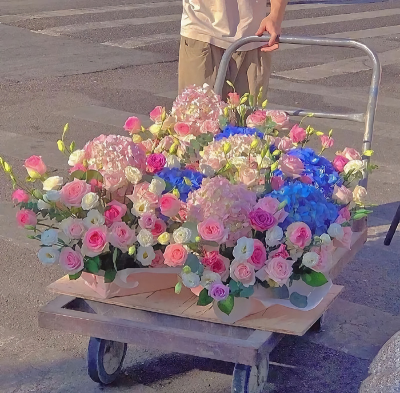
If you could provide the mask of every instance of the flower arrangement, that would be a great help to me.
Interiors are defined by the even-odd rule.
[[[69,180],[51,175],[41,157],[33,156],[24,161],[28,176],[25,183],[17,180],[10,165],[0,158],[0,164],[13,183],[12,199],[17,206],[17,224],[31,232],[30,237],[42,243],[37,256],[44,265],[59,263],[73,280],[85,272],[96,274],[103,270],[106,282],[112,282],[118,271],[129,268],[154,267],[180,267],[181,271],[175,290],[179,293],[183,285],[199,292],[198,304],[205,306],[214,302],[223,313],[230,314],[238,297],[251,298],[256,290],[271,290],[280,297],[288,297],[288,288],[299,280],[311,287],[319,287],[328,282],[334,248],[351,246],[351,221],[361,219],[371,212],[365,208],[366,190],[357,184],[364,172],[374,169],[356,150],[349,148],[337,152],[333,161],[321,155],[334,144],[331,130],[327,135],[301,123],[290,126],[285,112],[265,110],[267,104],[247,94],[242,97],[232,92],[226,104],[206,85],[186,89],[176,100],[170,113],[160,106],[149,114],[153,124],[145,129],[137,118],[131,116],[123,127],[130,136],[102,135],[90,141],[80,150],[76,150],[75,143],[66,144],[67,125],[58,144],[59,150],[67,155],[70,168]],[[320,138],[322,150],[318,153],[306,146],[312,138]],[[300,294],[292,293],[289,300],[297,307],[304,307],[304,300]],[[373,151],[365,151],[363,157],[372,155]]]

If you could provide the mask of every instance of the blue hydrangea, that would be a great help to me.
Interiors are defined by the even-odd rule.
[[[205,176],[202,173],[188,169],[169,168],[165,168],[158,172],[157,176],[163,179],[166,183],[166,188],[164,192],[165,193],[172,191],[175,187],[179,191],[180,195],[180,201],[187,202],[188,194],[192,191],[199,189],[203,180]]]
[[[331,162],[324,157],[317,155],[313,149],[309,148],[297,148],[290,151],[286,154],[298,157],[303,162],[305,170],[302,175],[306,175],[312,179],[312,184],[321,191],[326,198],[331,200],[335,184],[339,186],[343,185],[343,180],[339,175],[339,174],[334,168]],[[273,175],[281,176],[283,172],[276,170]],[[288,179],[286,183],[293,181]]]
[[[306,223],[310,228],[313,234],[320,235],[327,232],[328,227],[335,221],[339,214],[340,207],[326,199],[319,189],[312,185],[304,184],[300,182],[286,184],[278,191],[274,191],[267,195],[279,200],[281,202],[286,201],[285,211],[290,213],[281,226],[285,230],[292,223],[301,221]]]
[[[229,125],[225,127],[225,128],[222,132],[216,135],[215,136],[213,140],[218,141],[224,138],[227,138],[233,135],[258,135],[256,136],[262,139],[265,135],[259,131],[255,128],[236,127],[236,126]]]

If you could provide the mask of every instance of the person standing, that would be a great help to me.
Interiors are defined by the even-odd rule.
[[[272,36],[267,44],[253,43],[245,45],[234,54],[230,62],[226,79],[233,83],[237,92],[241,94],[248,92],[253,95],[257,95],[262,85],[264,98],[265,96],[271,71],[271,52],[279,47],[279,37],[286,7],[288,0],[270,0],[270,13],[267,12],[267,0],[183,0],[183,13],[181,25],[181,35],[178,73],[179,93],[185,88],[191,85],[202,85],[206,83],[213,87],[214,85],[219,65],[225,49],[232,43],[241,38],[254,35],[260,36],[266,32]],[[225,98],[229,88],[226,84],[223,94]]]

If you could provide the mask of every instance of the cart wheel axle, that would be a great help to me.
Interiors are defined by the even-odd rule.
[[[267,385],[267,380],[269,368],[269,358],[267,357],[257,366],[251,366],[240,364],[236,364],[233,372],[232,393],[262,393],[266,391]]]
[[[115,381],[119,374],[120,373],[127,349],[127,344],[114,341],[107,340],[91,337],[89,341],[87,359],[88,367],[88,373],[91,379],[96,382],[107,385]]]

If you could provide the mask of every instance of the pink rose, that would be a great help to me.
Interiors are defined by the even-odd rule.
[[[146,139],[148,140],[144,140],[138,144],[142,149],[144,153],[148,153],[152,151],[154,142],[150,139]]]
[[[34,155],[25,160],[25,161],[24,165],[27,170],[28,174],[31,178],[38,178],[45,174],[47,170],[46,166],[40,156],[39,156]]]
[[[185,249],[183,245],[179,244],[171,244],[166,247],[166,248],[164,252],[164,259],[165,259],[164,263],[169,266],[172,267],[183,266],[187,258],[188,254],[187,250]]]
[[[276,124],[275,128],[279,129],[286,128],[289,124],[289,116],[286,112],[279,110],[270,110],[266,111],[267,116],[271,117],[272,121],[276,123]]]
[[[229,259],[221,255],[217,252],[217,256],[214,258],[209,267],[212,272],[217,273],[220,275],[222,280],[226,280],[227,279],[229,275],[229,271],[230,261]]]
[[[126,177],[123,171],[120,171],[116,172],[104,173],[103,178],[104,184],[104,188],[109,191],[112,192],[116,191],[121,188],[127,185]]]
[[[349,161],[350,160],[345,157],[340,155],[337,155],[333,161],[333,165],[336,170],[340,173],[343,172],[345,166]]]
[[[82,253],[87,256],[94,257],[102,253],[107,243],[107,230],[105,226],[92,226],[85,234],[83,240]]]
[[[156,219],[154,225],[154,226],[151,230],[152,235],[156,238],[166,231],[167,227],[166,223],[161,219]]]
[[[75,219],[71,217],[69,217],[61,222],[60,226],[66,236],[71,239],[81,239],[86,229],[84,225],[83,220],[79,219]]]
[[[277,210],[280,203],[277,199],[270,197],[266,197],[262,198],[256,203],[255,208],[259,208],[267,212],[272,214],[276,213]]]
[[[104,213],[105,221],[105,222],[107,226],[111,226],[114,222],[120,222],[122,221],[122,217],[126,214],[127,210],[127,206],[114,200],[106,205],[106,209]]]
[[[273,258],[267,262],[265,269],[266,274],[267,273],[268,277],[280,285],[285,284],[291,275],[293,271],[292,267],[293,261],[289,261],[279,256]]]
[[[59,263],[64,270],[70,275],[75,274],[83,270],[84,266],[84,262],[83,257],[80,251],[79,247],[76,247],[77,250],[73,250],[72,248],[68,247],[63,247],[60,253],[59,259]]]
[[[351,227],[343,227],[344,234],[342,238],[341,239],[335,238],[333,241],[333,245],[336,247],[341,247],[349,250],[351,249],[352,233]]]
[[[168,217],[172,217],[176,216],[179,212],[181,207],[181,203],[179,199],[174,195],[170,193],[169,193],[162,195],[162,196],[160,200],[160,205],[161,213],[166,216]]]
[[[229,295],[230,289],[228,288],[230,287],[225,285],[220,282],[213,282],[210,286],[208,290],[208,292],[209,296],[213,298],[214,300],[219,301],[226,300]]]
[[[256,239],[254,239],[254,250],[252,256],[246,261],[248,262],[254,266],[257,270],[262,268],[265,264],[267,258],[266,254],[266,250],[263,244],[260,240]]]
[[[174,130],[179,136],[183,137],[188,135],[189,133],[190,135],[190,126],[188,123],[183,122],[179,122],[174,125]]]
[[[165,136],[160,142],[158,146],[161,150],[166,150],[168,151],[170,149],[174,142],[174,139],[170,136]]]
[[[349,148],[347,147],[340,153],[339,154],[343,156],[349,160],[361,160],[361,155],[358,151],[353,148]]]
[[[81,205],[82,199],[87,193],[91,192],[91,186],[84,181],[85,180],[80,180],[75,178],[72,182],[66,183],[62,188],[60,192],[60,199],[63,204],[69,207],[80,207]]]
[[[156,106],[150,113],[150,118],[153,122],[157,123],[161,123],[163,120],[164,115],[165,117],[165,108],[161,106]]]
[[[286,236],[288,237],[292,244],[302,249],[307,246],[311,243],[312,235],[311,231],[308,225],[302,222],[296,222],[288,225]]]
[[[321,138],[322,147],[325,149],[330,148],[332,147],[334,143],[334,139],[326,135],[322,135]]]
[[[124,125],[124,130],[128,131],[130,134],[134,134],[140,131],[141,129],[141,121],[136,117],[129,117],[126,121]]]
[[[312,184],[313,180],[308,176],[304,175],[302,177],[301,175],[299,179],[302,183],[307,184]]]
[[[123,252],[127,252],[129,247],[133,245],[136,240],[135,231],[130,228],[126,223],[122,222],[114,222],[110,228],[110,232],[107,237],[108,242],[113,246],[120,249]]]
[[[239,180],[248,187],[252,187],[252,186],[256,185],[259,178],[259,174],[257,169],[253,169],[246,166],[242,166],[240,169],[239,174]]]
[[[250,222],[252,226],[255,230],[263,232],[273,227],[277,224],[277,219],[270,213],[260,208],[258,208],[249,213],[249,216]]]
[[[255,284],[256,277],[255,274],[254,266],[247,262],[234,260],[230,267],[230,275],[233,280],[239,282],[243,284],[243,286],[248,287]]]
[[[277,149],[283,152],[287,152],[288,151],[293,147],[293,143],[290,138],[286,137],[282,137],[284,138],[276,138],[275,143],[275,147],[276,145]]]
[[[234,92],[235,93],[228,93],[228,101],[231,105],[236,107],[240,105],[240,95],[238,93]]]
[[[36,226],[37,222],[37,218],[36,214],[32,211],[27,209],[22,209],[18,211],[17,211],[16,215],[17,225],[22,228],[23,228],[28,225],[31,226]]]
[[[351,217],[351,214],[348,208],[347,207],[343,207],[339,212],[339,216],[343,217],[346,220],[344,221],[349,221]]]
[[[212,119],[208,119],[204,121],[203,121],[200,128],[200,132],[203,133],[211,133],[215,135],[215,134],[219,133],[220,130],[219,123],[218,121],[210,120]]]
[[[161,250],[155,250],[155,257],[152,261],[150,265],[150,267],[154,268],[158,268],[165,267],[164,260],[164,256]]]
[[[79,171],[86,172],[87,170],[87,168],[82,164],[79,163],[77,164],[71,168],[69,169],[69,173],[72,173],[79,170]]]
[[[279,163],[279,168],[283,173],[285,176],[296,178],[300,176],[300,175],[304,170],[304,166],[301,160],[294,156],[284,155],[280,158]]]
[[[281,257],[284,259],[288,259],[290,255],[287,251],[286,249],[286,245],[282,244],[281,244],[278,249],[274,250],[275,251],[270,252],[269,257],[272,258]]]
[[[218,251],[206,251],[203,258],[201,259],[201,263],[205,266],[209,268],[211,268],[211,267],[216,260],[220,257],[220,255]]]
[[[29,196],[25,191],[21,189],[16,189],[12,194],[11,200],[12,198],[13,203],[17,204],[18,203],[25,203],[29,202]]]
[[[262,110],[258,110],[253,113],[249,115],[246,121],[247,126],[251,128],[257,128],[258,126],[262,126],[265,122],[267,118],[266,112]]]
[[[166,159],[164,155],[160,153],[159,154],[153,153],[155,154],[150,154],[147,158],[147,170],[152,173],[156,173],[163,169],[166,163]]]
[[[145,212],[141,217],[139,220],[139,224],[142,229],[152,230],[154,228],[157,218],[154,213],[149,212]]]
[[[339,203],[340,204],[346,205],[353,201],[353,195],[352,191],[344,186],[340,186],[335,185],[334,188],[333,195],[333,199]]]
[[[210,217],[204,221],[199,223],[197,227],[199,234],[204,240],[216,242],[220,244],[225,240],[226,236],[226,232],[222,222],[216,219]]]
[[[307,134],[305,130],[298,125],[296,125],[298,124],[294,125],[290,131],[289,136],[292,142],[295,143],[300,143],[306,140]]]
[[[334,250],[333,243],[332,241],[330,244],[324,245],[320,247],[315,247],[311,248],[311,252],[315,252],[319,255],[319,259],[316,265],[312,267],[312,270],[323,273],[327,272],[331,269],[332,261],[332,255]]]
[[[276,191],[280,189],[281,189],[284,184],[284,180],[281,177],[277,176],[272,176],[270,182],[271,180],[271,185],[272,189]]]

